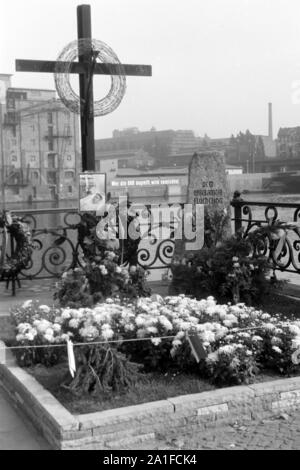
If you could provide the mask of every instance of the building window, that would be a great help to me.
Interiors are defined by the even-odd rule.
[[[17,140],[18,139],[14,138],[11,140],[12,146],[16,146],[17,144]]]
[[[35,125],[33,125],[30,126],[33,133],[35,130]]]
[[[48,171],[47,176],[47,183],[50,184],[56,185],[57,181],[57,177],[56,172],[50,171]]]
[[[68,186],[68,191],[69,193],[73,193],[73,187],[72,186]]]
[[[65,174],[65,179],[72,179],[74,178],[74,174],[73,171],[66,171]]]
[[[36,156],[35,155],[31,155],[30,160],[32,162],[36,162]]]
[[[53,124],[53,114],[50,112],[48,112],[47,115],[47,120],[48,124]]]
[[[37,194],[37,190],[35,186],[31,189],[33,189],[33,198],[36,198]]]
[[[33,173],[32,171],[32,179],[37,180],[39,179],[39,172],[38,171],[34,171]]]
[[[48,167],[49,169],[53,169],[56,168],[56,161],[55,156],[57,155],[53,154],[48,154]]]
[[[12,162],[16,162],[17,161],[17,157],[14,153],[11,157]]]
[[[72,161],[72,155],[68,154],[70,155],[67,155],[67,161]]]
[[[48,149],[49,151],[53,151],[54,149],[53,140],[49,140],[48,143]]]

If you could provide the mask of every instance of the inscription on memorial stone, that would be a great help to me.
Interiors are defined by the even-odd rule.
[[[211,230],[219,234],[218,241],[231,235],[230,208],[230,191],[227,179],[224,156],[218,152],[202,152],[194,154],[189,169],[188,203],[196,204],[204,204],[205,213],[204,222],[205,226],[204,231]]]

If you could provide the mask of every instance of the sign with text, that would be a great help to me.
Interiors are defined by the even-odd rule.
[[[121,180],[119,181],[115,180],[111,182],[111,186],[114,187],[135,187],[144,186],[165,185],[180,185],[180,180],[178,179],[169,179],[149,178],[147,179],[135,179]]]

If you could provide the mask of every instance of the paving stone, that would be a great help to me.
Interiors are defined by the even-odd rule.
[[[3,394],[3,391],[0,386],[0,450],[49,450],[50,448],[46,442],[36,431],[31,424],[26,421],[13,407]]]

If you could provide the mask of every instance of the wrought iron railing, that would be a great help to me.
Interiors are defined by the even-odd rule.
[[[261,254],[267,256],[272,265],[274,270],[283,271],[296,274],[300,274],[300,204],[288,203],[280,203],[249,201],[243,201],[240,197],[232,200],[231,204],[233,208],[233,221],[235,233],[242,228],[245,238],[252,232],[258,229],[263,229],[258,249]]]
[[[80,216],[77,209],[69,208],[61,208],[57,209],[29,210],[16,210],[12,212],[29,225],[32,234],[33,246],[33,252],[31,261],[26,270],[21,271],[20,279],[42,279],[59,277],[65,270],[79,266],[82,252],[78,239],[77,226],[80,221]],[[182,204],[165,205],[164,211],[172,210],[174,215],[170,217],[160,209],[160,219],[155,213],[151,205],[141,206],[142,210],[136,210],[140,215],[141,240],[139,244],[137,256],[138,264],[147,270],[158,269],[163,269],[170,265],[173,254],[175,241],[175,231],[182,212]]]
[[[14,210],[13,212],[29,224],[32,234],[34,248],[31,262],[27,269],[22,272],[20,278],[31,279],[41,279],[58,277],[67,269],[80,265],[81,248],[78,242],[78,236],[76,227],[80,220],[80,216],[76,208],[59,208],[57,209],[29,210]],[[177,210],[177,215],[173,218],[168,217],[158,220],[153,211],[153,206],[145,206],[143,218],[148,223],[141,223],[142,235],[138,250],[138,263],[148,270],[168,268],[171,262],[174,250],[176,225],[182,213],[182,204],[166,206]],[[252,231],[260,227],[274,226],[279,219],[286,222],[300,222],[300,204],[255,202],[245,201],[238,198],[232,200],[232,221],[234,231],[244,228],[244,237]],[[285,238],[282,242],[282,248],[278,254],[278,246],[279,240],[266,235],[259,250],[270,259],[273,264],[274,269],[300,274],[300,229],[295,228],[288,231]]]

